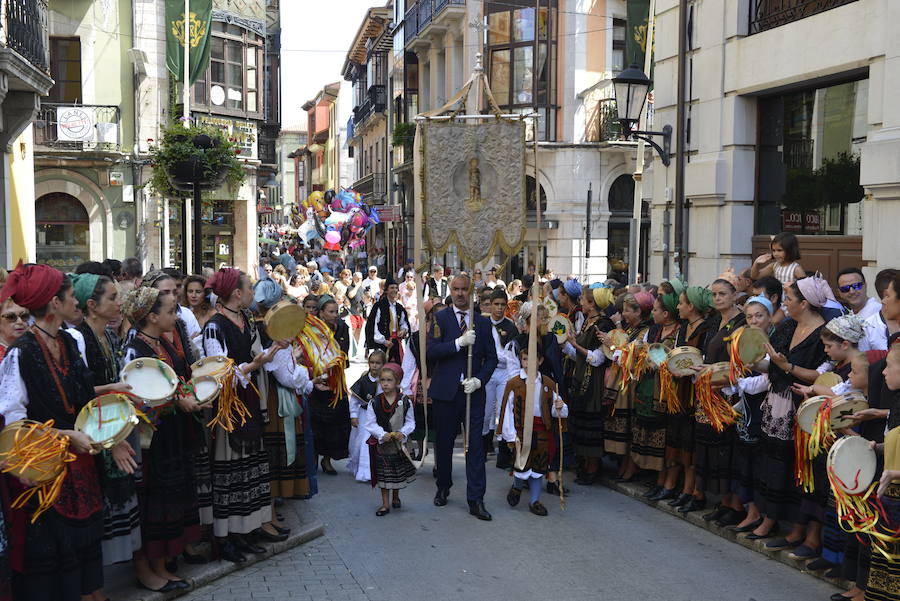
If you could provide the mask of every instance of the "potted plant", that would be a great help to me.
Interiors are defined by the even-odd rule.
[[[177,125],[165,129],[159,144],[152,144],[149,150],[152,167],[152,175],[148,183],[155,192],[166,197],[184,197],[193,192],[195,182],[202,191],[215,189],[226,183],[234,189],[243,181],[245,176],[242,163],[238,157],[240,150],[232,139],[227,139],[221,129],[192,124],[188,127]]]

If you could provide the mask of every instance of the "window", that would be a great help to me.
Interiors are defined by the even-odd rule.
[[[620,73],[625,67],[626,33],[626,20],[622,19],[613,19],[612,41],[611,70],[614,74]]]
[[[57,103],[83,103],[82,92],[81,55],[80,38],[50,37],[50,66],[51,76],[55,83],[49,92],[47,101]]]
[[[802,234],[861,234],[861,202],[863,190],[859,184],[860,170],[859,153],[867,134],[868,80],[858,80],[826,87],[802,90],[761,98],[759,102],[759,136],[756,210],[756,234],[771,234],[786,231]]]
[[[240,27],[214,21],[210,39],[210,63],[207,72],[199,78],[193,87],[193,102],[195,107],[217,113],[250,118],[263,118],[263,108],[260,96],[264,66],[264,42],[262,37],[253,32]]]
[[[542,140],[553,140],[555,135],[555,90],[552,72],[556,61],[555,0],[507,0],[486,3],[487,23],[487,55],[491,89],[497,102],[505,111],[521,113],[535,111],[540,113],[538,137]]]
[[[65,193],[52,193],[41,197],[35,201],[35,219],[37,228],[36,243],[36,256],[38,262],[45,263],[64,271],[73,271],[78,264],[90,260],[89,241],[90,237],[88,212],[78,199]]]

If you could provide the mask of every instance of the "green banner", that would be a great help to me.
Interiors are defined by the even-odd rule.
[[[183,81],[184,71],[185,31],[189,32],[190,83],[194,83],[206,70],[209,62],[209,41],[211,25],[212,0],[190,0],[188,26],[185,27],[184,0],[166,0],[167,65],[168,69],[179,81]]]
[[[650,0],[628,0],[627,5],[626,50],[626,67],[637,65],[639,69],[644,70]],[[646,74],[652,78],[652,73]]]

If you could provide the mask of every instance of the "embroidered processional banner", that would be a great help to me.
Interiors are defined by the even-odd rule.
[[[526,231],[525,124],[522,120],[491,119],[482,123],[427,120],[418,125],[415,160],[424,218],[424,233],[428,250],[433,255],[444,254],[452,243],[464,266],[488,259],[500,249],[508,255],[517,254],[523,245]]]

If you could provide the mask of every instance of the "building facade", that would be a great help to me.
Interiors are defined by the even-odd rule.
[[[668,170],[655,160],[645,195],[652,203],[651,280],[674,275],[680,266],[691,280],[708,282],[729,266],[746,267],[757,253],[766,252],[770,235],[786,230],[799,234],[803,267],[833,277],[840,268],[853,265],[865,267],[871,277],[877,269],[894,266],[900,248],[895,225],[900,217],[900,112],[894,99],[900,77],[896,58],[900,44],[893,28],[900,24],[900,5],[889,0],[833,0],[826,2],[794,2],[792,10],[759,0],[685,1],[687,31],[685,61],[685,153],[683,221],[684,249],[680,265],[673,253],[676,243],[672,224],[678,196],[674,190],[676,160]],[[657,0],[655,125],[677,124],[679,1]],[[673,149],[680,148],[676,129]]]
[[[280,133],[276,145],[276,151],[278,158],[279,171],[277,176],[278,190],[278,203],[275,208],[279,223],[287,223],[293,207],[300,207],[303,200],[307,197],[304,165],[301,158],[301,153],[294,152],[306,145],[307,141],[307,135],[304,124],[285,127]],[[278,206],[282,207],[279,213]]]
[[[307,112],[307,129],[308,143],[302,151],[302,159],[305,165],[306,173],[305,179],[309,191],[325,191],[338,188],[340,184],[341,156],[342,139],[338,113],[338,99],[341,89],[341,82],[337,82],[327,85],[301,107]]]
[[[493,261],[505,263],[513,274],[525,273],[532,262],[562,273],[597,279],[627,273],[628,229],[633,195],[634,143],[621,141],[611,118],[613,92],[611,78],[623,69],[626,4],[621,0],[590,1],[576,0],[418,0],[394,0],[395,24],[391,84],[391,127],[401,127],[405,135],[392,139],[393,187],[409,224],[412,207],[413,172],[410,142],[415,132],[408,127],[419,113],[441,107],[468,80],[480,52],[494,97],[504,113],[539,114],[535,126],[529,126],[528,141],[537,144],[537,168],[532,147],[528,149],[526,170],[528,227],[525,248],[515,257],[497,256]],[[434,260],[446,265],[458,266],[453,252]],[[588,192],[593,200],[588,231]],[[412,229],[404,233],[409,248],[412,244]],[[537,222],[538,201],[541,208],[541,230]],[[590,261],[586,258],[590,233]],[[535,193],[535,172],[539,189]],[[649,233],[649,213],[645,229]]]

